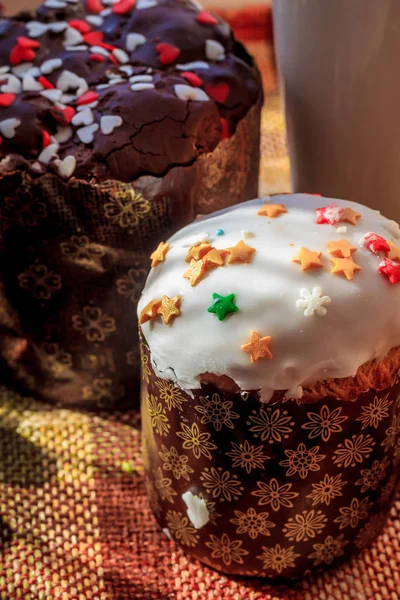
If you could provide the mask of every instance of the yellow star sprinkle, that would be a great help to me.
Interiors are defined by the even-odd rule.
[[[225,258],[228,253],[226,250],[217,250],[216,248],[212,248],[203,258],[204,265],[206,270],[210,270],[217,267],[225,265]]]
[[[342,239],[338,241],[327,242],[328,252],[332,255],[336,257],[345,258],[350,258],[352,254],[358,249],[346,240]]]
[[[331,273],[340,275],[344,275],[348,280],[352,280],[354,277],[354,273],[361,270],[361,267],[354,262],[352,258],[332,258],[333,269],[331,269]]]
[[[171,298],[165,294],[161,301],[161,305],[156,312],[161,315],[164,322],[167,326],[177,316],[181,314],[180,308],[181,300],[181,296],[176,296]]]
[[[241,346],[241,349],[245,352],[249,353],[251,362],[254,363],[261,358],[266,358],[271,359],[272,355],[269,349],[269,345],[271,340],[270,336],[263,337],[254,330],[251,333],[249,342]]]
[[[158,265],[159,263],[164,262],[165,258],[166,255],[170,248],[170,244],[168,243],[160,242],[160,243],[157,248],[150,256],[151,262],[151,266],[152,268]]]
[[[339,222],[347,222],[353,225],[357,225],[357,219],[361,218],[361,214],[352,210],[351,208],[345,208],[339,219]]]
[[[212,248],[211,244],[210,244],[206,242],[203,242],[198,245],[192,246],[189,250],[185,260],[186,262],[190,263],[192,259],[196,260],[200,260],[205,254],[209,252]]]
[[[249,263],[252,256],[256,251],[255,249],[249,246],[241,239],[234,247],[230,247],[226,249],[229,253],[228,264],[239,262],[244,263]]]
[[[192,260],[189,268],[183,275],[183,277],[189,280],[192,287],[196,286],[203,277],[205,273],[205,263],[201,260],[198,261]]]
[[[260,216],[266,216],[270,218],[276,218],[282,214],[286,213],[288,212],[286,208],[283,204],[266,204],[261,207],[257,214]]]
[[[139,320],[139,324],[143,324],[150,320],[154,319],[157,315],[158,310],[161,305],[161,300],[158,299],[154,299],[149,302],[144,308],[141,312]]]
[[[393,242],[389,241],[387,242],[390,247],[390,251],[388,255],[388,258],[397,262],[400,262],[400,247],[396,246]]]
[[[292,258],[292,261],[296,263],[301,264],[301,270],[305,271],[312,268],[316,268],[323,267],[322,261],[320,260],[321,252],[317,252],[311,251],[305,247],[301,247],[300,251],[296,256]]]

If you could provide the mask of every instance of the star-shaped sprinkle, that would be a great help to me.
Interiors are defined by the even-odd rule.
[[[314,287],[311,294],[308,289],[304,288],[300,289],[300,294],[301,298],[296,301],[296,306],[299,308],[304,308],[304,316],[312,316],[316,314],[319,316],[324,316],[328,312],[324,305],[331,304],[331,298],[326,295],[321,297],[322,291],[322,287]]]
[[[301,248],[297,255],[292,258],[292,261],[301,265],[301,269],[304,271],[308,270],[312,268],[319,268],[324,266],[321,260],[320,261],[321,252],[317,252],[311,251],[305,247],[301,247]]]
[[[397,284],[400,280],[400,264],[393,261],[388,258],[384,258],[381,262],[378,267],[378,271],[386,276],[391,284]]]
[[[364,235],[361,244],[367,249],[371,251],[376,254],[379,252],[383,252],[386,254],[390,251],[390,247],[385,239],[381,236],[372,232],[368,232],[368,233]]]
[[[361,267],[354,262],[352,258],[332,258],[333,269],[331,269],[331,273],[339,275],[344,275],[348,280],[352,280],[354,277],[354,273],[361,270]]]
[[[341,216],[344,211],[344,209],[340,207],[334,202],[324,207],[316,208],[317,217],[316,222],[318,224],[329,224],[333,225],[339,221]]]
[[[250,263],[252,255],[257,251],[255,249],[249,246],[242,240],[241,240],[233,247],[226,248],[229,253],[228,264],[239,262],[244,263]]]
[[[189,280],[192,287],[195,287],[199,282],[203,278],[206,271],[204,262],[201,260],[197,261],[193,260],[192,261],[189,268],[183,275],[183,277]]]
[[[388,240],[388,244],[390,248],[390,251],[388,255],[388,258],[394,261],[400,262],[400,247],[395,245],[393,242],[389,241]]]
[[[346,240],[342,239],[338,241],[327,242],[328,252],[332,255],[336,257],[344,258],[348,258],[358,249]]]
[[[212,248],[208,253],[204,255],[203,260],[206,270],[210,270],[217,267],[224,266],[225,264],[225,258],[228,253],[227,250],[217,250],[216,248]]]
[[[166,295],[162,296],[161,304],[156,312],[161,315],[163,320],[165,324],[169,325],[173,319],[177,316],[181,314],[180,308],[181,300],[181,296],[170,297]]]
[[[288,212],[286,208],[283,204],[264,204],[258,212],[257,214],[260,216],[265,216],[269,218],[276,218],[280,216],[280,215]]]
[[[263,337],[255,331],[253,330],[250,336],[250,341],[242,345],[241,348],[243,351],[249,353],[251,362],[254,363],[261,358],[266,358],[271,359],[272,355],[269,349],[269,345],[271,340],[270,336]]]
[[[220,321],[224,320],[227,314],[236,312],[240,309],[234,304],[235,294],[229,294],[226,296],[219,295],[218,293],[213,293],[213,297],[214,301],[212,305],[207,309],[209,313],[213,313],[217,315],[217,316]]]
[[[345,208],[341,214],[339,220],[339,222],[347,222],[353,225],[357,225],[357,219],[361,218],[361,214],[355,211],[354,211],[350,208]]]
[[[162,301],[159,299],[154,299],[149,302],[143,309],[140,314],[139,323],[143,324],[153,319],[157,316],[157,313]]]
[[[202,242],[199,244],[195,245],[190,248],[187,255],[185,259],[186,262],[190,263],[193,259],[197,261],[201,259],[208,252],[212,249],[212,245],[207,242]]]
[[[170,244],[168,242],[164,243],[165,242],[160,242],[160,243],[155,251],[150,255],[151,263],[151,267],[154,267],[165,260],[165,257],[170,248]]]

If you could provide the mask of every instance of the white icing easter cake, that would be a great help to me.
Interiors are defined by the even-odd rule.
[[[257,199],[197,220],[160,245],[151,256],[152,268],[138,306],[140,326],[150,350],[152,364],[157,374],[186,390],[199,389],[201,376],[206,373],[229,377],[243,390],[259,390],[262,402],[268,402],[275,390],[284,390],[294,397],[300,397],[304,386],[333,378],[343,378],[355,375],[360,366],[369,361],[383,358],[391,349],[400,345],[400,227],[377,212],[351,201],[329,199],[307,194],[290,194]]]

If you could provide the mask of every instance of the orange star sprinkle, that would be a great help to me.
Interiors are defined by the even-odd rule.
[[[390,251],[388,255],[388,258],[397,262],[400,262],[400,247],[396,246],[393,242],[389,241],[387,241],[387,242],[390,247]]]
[[[204,262],[201,260],[198,261],[192,260],[189,268],[183,275],[183,277],[189,280],[192,287],[196,286],[203,277],[206,271]]]
[[[246,263],[250,263],[252,255],[257,251],[255,249],[249,246],[241,239],[234,247],[230,247],[226,249],[229,253],[228,264],[237,263],[237,262]]]
[[[361,267],[354,262],[352,258],[332,258],[333,269],[331,269],[331,273],[340,275],[344,275],[348,280],[352,280],[354,277],[354,273],[361,270]]]
[[[139,323],[143,324],[155,318],[157,315],[158,310],[161,305],[161,300],[157,299],[154,299],[149,302],[143,309],[140,314]]]
[[[212,245],[206,242],[203,242],[198,245],[192,246],[189,250],[185,260],[186,262],[190,263],[192,259],[199,260],[207,253],[212,249]]]
[[[276,218],[280,216],[280,215],[288,212],[286,208],[283,204],[266,204],[261,207],[257,214],[260,216],[266,216],[270,218]]]
[[[327,242],[328,250],[329,253],[336,257],[347,258],[351,257],[352,253],[354,253],[357,249],[356,247],[350,244],[347,240],[342,239],[338,241]]]
[[[266,358],[271,359],[272,355],[269,349],[269,345],[271,340],[270,336],[263,337],[254,330],[251,333],[249,342],[241,346],[241,349],[245,352],[249,353],[251,362],[254,363],[261,358]]]
[[[165,258],[166,255],[170,248],[170,244],[168,243],[160,242],[160,243],[157,248],[150,256],[151,262],[151,266],[152,268],[158,265],[159,263],[164,262]]]
[[[301,270],[305,271],[312,268],[316,268],[323,267],[322,261],[320,260],[321,252],[317,252],[311,251],[305,247],[301,247],[300,251],[296,256],[292,258],[292,261],[296,263],[301,264]]]
[[[347,222],[353,225],[357,225],[357,219],[361,218],[361,214],[352,210],[351,208],[345,208],[339,219],[339,222]]]
[[[225,258],[228,253],[226,250],[217,250],[216,248],[212,248],[203,258],[204,265],[206,270],[210,270],[217,267],[224,266],[225,264]]]
[[[168,325],[177,316],[181,314],[180,308],[181,300],[181,296],[176,296],[171,298],[165,294],[162,298],[160,307],[158,308],[157,313],[161,315],[164,323]]]

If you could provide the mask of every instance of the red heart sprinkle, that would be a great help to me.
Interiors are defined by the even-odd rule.
[[[42,131],[42,147],[43,149],[47,147],[50,143],[51,142],[50,135],[46,130]]]
[[[115,65],[119,65],[119,63],[115,56],[111,54],[110,54],[108,58],[109,58],[110,62],[114,64]]]
[[[95,53],[94,53],[89,56],[89,58],[90,60],[98,62],[104,62],[105,58],[103,55]]]
[[[210,13],[207,11],[203,10],[197,14],[196,19],[199,23],[203,24],[210,25],[218,24],[218,20]]]
[[[38,80],[45,89],[55,89],[55,86],[47,79],[43,76],[39,76]]]
[[[206,85],[205,89],[207,94],[218,103],[223,104],[229,95],[229,88],[228,84],[224,83],[220,83],[218,84],[210,84]]]
[[[226,120],[227,119],[222,118],[220,119],[222,128],[221,140],[227,139],[230,137],[229,126]]]
[[[50,110],[50,112],[55,120],[64,126],[68,125],[71,121],[76,112],[73,108],[68,106],[63,109],[54,105]]]
[[[112,6],[112,13],[121,15],[126,13],[132,9],[135,3],[135,0],[121,0]]]
[[[386,240],[381,236],[372,232],[368,232],[364,237],[364,246],[368,249],[375,253],[377,253],[381,251],[385,253],[390,253],[390,247]]]
[[[92,31],[83,35],[83,38],[86,43],[91,46],[99,45],[103,40],[103,33],[100,31]]]
[[[88,11],[89,12],[97,14],[101,12],[104,8],[100,0],[87,0],[86,5],[86,7]]]
[[[112,51],[116,48],[115,46],[108,44],[104,42],[100,42],[96,44],[96,45],[101,47],[107,50]]]
[[[16,44],[12,49],[10,53],[10,63],[13,65],[17,65],[24,61],[29,61],[35,59],[35,52],[31,49],[25,49]]]
[[[79,97],[77,101],[77,105],[81,105],[91,103],[95,101],[99,98],[99,94],[97,92],[91,91],[87,91]]]
[[[190,83],[195,87],[201,87],[203,83],[203,80],[195,73],[188,71],[186,71],[181,73],[182,78],[183,77]]]
[[[397,284],[400,280],[400,264],[397,263],[385,257],[381,262],[378,267],[378,271],[383,274],[387,276],[388,279],[391,284]]]
[[[159,55],[159,59],[162,64],[169,64],[173,62],[177,59],[181,52],[181,50],[175,46],[167,43],[161,42],[156,46],[156,50]]]
[[[16,95],[12,93],[3,93],[1,94],[0,95],[0,107],[7,107],[11,105],[14,101],[16,97]]]
[[[74,19],[76,20],[72,20],[68,21],[68,25],[73,28],[80,32],[81,34],[85,34],[91,31],[91,26],[86,21],[78,19]]]
[[[21,48],[28,49],[36,49],[40,47],[40,43],[38,41],[30,39],[30,38],[22,36],[18,37],[17,38],[17,43]]]

